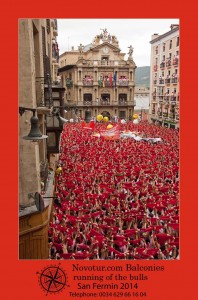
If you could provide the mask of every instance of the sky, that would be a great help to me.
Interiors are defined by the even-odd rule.
[[[131,44],[133,48],[133,59],[137,67],[146,66],[150,66],[151,36],[156,33],[160,35],[169,31],[171,24],[179,24],[179,19],[172,19],[168,18],[164,19],[104,19],[57,19],[58,23],[58,33],[57,40],[59,47],[60,54],[71,49],[72,45],[76,51],[81,43],[84,46],[91,43],[96,35],[102,34],[102,29],[106,28],[109,34],[116,36],[122,53],[126,53],[125,59],[128,59],[128,48]]]

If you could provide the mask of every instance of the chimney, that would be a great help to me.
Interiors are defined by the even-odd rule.
[[[174,29],[180,26],[177,24],[171,24],[170,28],[171,28],[172,31]]]
[[[158,37],[160,35],[156,33],[155,33],[151,36],[151,40],[152,40]]]

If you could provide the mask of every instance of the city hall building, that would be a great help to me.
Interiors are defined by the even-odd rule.
[[[119,43],[116,37],[107,32],[106,27],[102,33],[95,37],[91,44],[84,46],[81,43],[77,51],[72,47],[71,51],[67,51],[60,55],[59,64],[60,62],[59,74],[61,77],[63,87],[65,87],[65,96],[64,103],[73,108],[66,113],[66,118],[80,118],[88,121],[99,114],[106,116],[112,120],[116,117],[124,119],[131,119],[134,110],[135,102],[134,104],[135,72],[136,66],[132,56],[133,52],[132,46],[129,46],[128,60],[124,59],[125,53],[122,53],[119,47]]]

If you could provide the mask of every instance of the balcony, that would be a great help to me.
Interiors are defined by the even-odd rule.
[[[171,79],[170,78],[166,78],[165,80],[165,84],[170,84]]]
[[[83,86],[93,86],[93,80],[83,80]]]
[[[88,106],[92,106],[92,101],[91,100],[87,101],[89,100],[85,101],[87,100],[83,101],[83,105]]]
[[[159,79],[159,84],[164,84],[164,79],[159,78],[161,79]]]
[[[155,66],[154,64],[153,71],[156,72],[158,68],[156,67],[158,67],[157,64]]]
[[[174,120],[175,118],[175,114],[171,113],[170,112],[168,116],[170,120],[171,119]]]
[[[101,80],[98,80],[98,83],[99,87],[113,87],[114,86],[114,82],[109,80],[103,80],[105,81]]]
[[[171,60],[170,59],[166,61],[166,67],[171,67]]]
[[[127,100],[119,100],[119,105],[127,105],[127,103],[128,105]]]
[[[119,86],[128,86],[128,84],[129,80],[127,79],[119,79],[118,82]]]
[[[172,104],[174,101],[176,104],[176,97],[177,99],[176,95],[171,95],[171,100],[170,98]]]
[[[173,84],[177,84],[178,80],[178,78],[176,77],[172,77],[171,81]]]
[[[168,117],[168,113],[167,112],[163,112],[163,117],[167,118]]]
[[[161,61],[160,68],[165,68],[165,62],[163,61],[162,63]]]
[[[173,57],[173,65],[176,66],[178,65],[179,60],[176,56],[174,59]]]
[[[168,95],[164,96],[164,101],[169,102],[170,98],[170,96],[166,96]]]

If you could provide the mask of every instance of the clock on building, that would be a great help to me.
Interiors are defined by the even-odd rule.
[[[103,50],[104,53],[108,53],[109,51],[108,47],[104,47]]]

